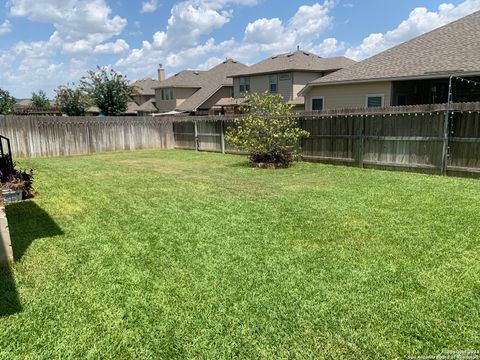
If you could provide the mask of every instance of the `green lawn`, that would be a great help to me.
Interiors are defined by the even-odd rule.
[[[16,259],[13,272],[0,275],[0,359],[74,358],[197,359],[245,358],[258,359],[314,358],[345,359],[404,359],[410,355],[441,355],[445,350],[480,349],[480,181],[302,163],[289,170],[257,170],[247,167],[245,157],[171,150],[101,154],[81,157],[19,160],[20,167],[36,169],[37,199],[6,207]]]

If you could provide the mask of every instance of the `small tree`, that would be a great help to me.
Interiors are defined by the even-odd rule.
[[[0,88],[0,114],[3,115],[13,114],[14,113],[16,101],[14,97],[10,95],[8,91]]]
[[[31,100],[32,100],[32,107],[36,109],[42,109],[40,110],[48,109],[50,106],[50,102],[46,94],[43,90],[41,90],[37,93],[33,92]]]
[[[89,97],[82,89],[70,87],[68,86],[59,86],[56,91],[56,102],[57,106],[61,109],[61,111],[69,116],[81,116],[85,115],[85,113],[89,106]]]
[[[131,97],[135,94],[135,90],[129,86],[128,82],[125,76],[118,73],[113,70],[107,71],[107,69],[98,67],[98,71],[89,71],[87,76],[81,79],[82,89],[89,94],[94,104],[99,108],[103,115],[112,116],[119,115],[123,113],[127,110],[128,102],[131,101]]]
[[[309,136],[308,132],[300,128],[297,121],[293,116],[292,110],[293,106],[285,103],[282,95],[274,95],[267,92],[261,94],[254,93],[246,95],[246,105],[240,109],[247,114],[243,118],[234,119],[234,125],[227,130],[225,139],[229,143],[240,150],[248,152],[250,156],[250,160],[253,165],[263,167],[289,167],[297,157],[297,146],[300,139]]]

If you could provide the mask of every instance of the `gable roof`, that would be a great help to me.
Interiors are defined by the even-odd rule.
[[[270,57],[243,70],[233,74],[232,77],[247,76],[292,71],[320,72],[338,70],[352,65],[356,63],[355,61],[342,56],[341,57],[323,58],[317,55],[299,50],[292,53],[281,54]]]
[[[156,88],[181,87],[196,88],[199,89],[174,110],[188,112],[195,111],[221,88],[225,86],[233,87],[233,79],[228,77],[232,73],[245,69],[247,66],[231,59],[229,59],[207,71],[194,71],[190,70],[181,72],[161,82]]]
[[[453,73],[480,73],[480,58],[479,54],[480,46],[480,11],[463,18],[401,44],[363,61],[349,67],[315,80],[306,86],[369,81],[389,80],[407,78],[449,77]]]
[[[143,95],[154,96],[155,92],[154,88],[159,85],[160,81],[149,78],[146,78],[138,80],[131,84],[132,87],[135,87],[138,92],[139,95]]]
[[[201,88],[200,82],[202,81],[205,71],[189,70],[184,70],[162,81],[158,82],[158,83],[155,89],[160,88],[180,87],[185,88]]]
[[[150,99],[144,103],[138,106],[138,110],[136,111],[147,112],[156,112],[158,111],[155,105],[155,99],[153,98],[151,99]]]

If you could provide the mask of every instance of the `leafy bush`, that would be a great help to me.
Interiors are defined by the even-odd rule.
[[[41,90],[37,93],[33,92],[32,95],[32,107],[36,109],[39,109],[44,110],[49,108],[50,106],[50,102],[46,94],[43,90]]]
[[[68,86],[59,86],[56,92],[56,103],[63,113],[67,114],[69,116],[83,116],[88,108],[89,104],[89,98],[87,94],[82,89],[70,87]]]
[[[246,105],[241,108],[242,112],[246,113],[245,116],[234,120],[233,126],[227,130],[225,140],[238,149],[249,153],[252,165],[263,167],[280,167],[285,168],[290,166],[299,156],[297,149],[298,144],[301,138],[310,136],[308,132],[300,128],[297,121],[293,116],[292,109],[293,106],[285,103],[282,95],[274,95],[267,92],[261,94],[253,93],[246,96]]]
[[[107,71],[107,69],[98,67],[98,71],[89,71],[87,76],[81,80],[82,90],[86,92],[91,98],[94,104],[99,108],[103,115],[112,116],[120,115],[126,111],[128,106],[128,102],[131,101],[131,97],[136,93],[135,89],[130,86],[127,79],[124,75],[120,74],[113,70]]]
[[[11,167],[6,157],[2,157],[4,158],[0,158],[0,178],[1,186],[2,190],[22,190],[24,199],[32,196],[33,182],[33,170],[28,171],[20,170]]]
[[[0,88],[0,115],[4,115],[13,114],[14,112],[16,101],[14,97],[10,95],[8,91]]]

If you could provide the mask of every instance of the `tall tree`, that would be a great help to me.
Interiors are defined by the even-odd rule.
[[[89,98],[85,91],[80,88],[71,87],[69,85],[65,86],[60,86],[55,90],[56,94],[56,102],[57,106],[61,109],[61,111],[69,116],[83,116],[88,108],[89,104]]]
[[[9,92],[0,88],[0,114],[5,115],[12,114],[14,113],[14,109],[16,102],[15,98],[9,94]]]
[[[40,110],[48,109],[50,106],[50,102],[46,94],[43,90],[41,90],[37,92],[39,93],[33,92],[32,95],[32,99],[31,97],[32,103],[32,107],[36,109],[42,109]]]
[[[81,79],[82,89],[89,94],[94,104],[99,108],[103,115],[112,116],[120,115],[126,111],[128,104],[135,92],[135,90],[128,84],[127,77],[113,70],[108,71],[107,69],[98,67],[96,71],[90,70],[87,76]]]

